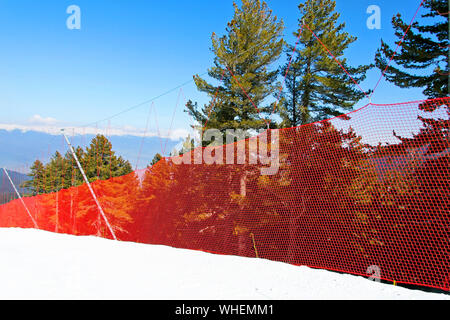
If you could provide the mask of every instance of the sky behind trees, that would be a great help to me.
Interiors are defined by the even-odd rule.
[[[179,85],[189,82],[183,86],[181,95],[178,89],[154,101],[160,128],[163,134],[169,129],[174,109],[178,102],[173,128],[188,128],[191,119],[183,111],[185,101],[190,99],[203,104],[209,100],[205,95],[197,91],[192,79],[193,74],[203,74],[212,64],[213,56],[210,50],[212,32],[223,35],[226,25],[233,15],[232,0],[213,1],[199,0],[189,2],[173,1],[88,1],[84,0],[60,1],[0,0],[0,62],[1,111],[7,111],[0,123],[28,125],[77,126],[89,124],[108,117],[130,107],[158,96]],[[359,38],[347,51],[349,62],[354,65],[372,63],[381,38],[391,44],[395,41],[391,24],[391,17],[398,12],[409,22],[421,2],[413,0],[388,1],[384,0],[337,0],[337,11],[341,13],[341,21],[346,21],[346,31]],[[268,5],[285,23],[284,38],[292,44],[296,41],[292,34],[298,27],[299,12],[297,8],[300,0],[267,0]],[[389,103],[410,101],[424,98],[420,90],[405,90],[383,81],[378,88],[372,102]],[[150,105],[148,103],[118,117],[98,123],[98,127],[116,126],[144,128]],[[81,30],[70,30],[66,28],[67,6],[77,4],[81,10]],[[365,12],[370,5],[378,5],[381,10],[381,30],[368,30],[366,23],[370,15]],[[372,69],[361,86],[364,90],[373,89],[380,75],[379,69]],[[367,104],[367,99],[360,101],[357,107]],[[153,118],[149,131],[155,131]],[[285,56],[279,63],[285,63]]]

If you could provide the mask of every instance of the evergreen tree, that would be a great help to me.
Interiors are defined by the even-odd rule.
[[[79,169],[71,152],[67,152],[63,157],[57,150],[49,162],[45,165],[37,159],[34,163],[29,176],[32,178],[21,186],[31,189],[34,194],[49,193],[58,191],[62,189],[81,185],[85,183],[84,179]],[[130,163],[120,156],[118,157],[112,149],[112,144],[104,135],[98,135],[92,139],[89,146],[84,150],[80,147],[75,147],[75,152],[89,181],[104,180],[129,174],[133,171]]]
[[[50,160],[50,162],[45,166],[45,170],[46,174],[44,179],[47,193],[50,192],[54,192],[58,191],[63,188],[64,174],[63,170],[64,164],[64,160],[61,154],[57,150]]]
[[[191,137],[190,133],[185,139],[178,153],[179,154],[181,155],[192,151],[195,147],[195,139],[191,138]]]
[[[90,144],[86,149],[82,165],[87,167],[84,168],[87,177],[91,182],[97,180],[103,180],[128,174],[133,171],[130,163],[122,158],[121,156],[117,157],[112,149],[112,144],[104,135],[98,135],[93,138]]]
[[[221,83],[217,86],[209,83],[197,75],[193,77],[198,90],[206,93],[212,98],[209,104],[200,109],[197,104],[189,101],[186,106],[187,110],[202,127],[208,120],[207,128],[214,128],[222,131],[233,128],[250,129],[264,128],[267,123],[259,116],[259,111],[264,112],[268,111],[272,108],[263,105],[265,99],[274,93],[277,70],[270,70],[270,65],[277,60],[282,52],[283,42],[281,38],[284,24],[274,16],[266,3],[259,0],[243,0],[241,8],[234,2],[234,17],[228,24],[225,35],[219,38],[213,32],[212,39],[212,50],[215,56],[214,66],[208,70],[208,75]]]
[[[150,164],[150,166],[152,166],[159,162],[162,158],[163,159],[162,155],[159,153],[157,153],[152,160]]]
[[[44,165],[40,160],[36,160],[30,168],[31,172],[27,175],[33,178],[32,179],[25,181],[21,186],[21,188],[28,189],[29,192],[33,195],[37,195],[41,194],[45,192],[44,179],[45,169]]]
[[[297,39],[302,28],[297,49],[292,57],[294,46],[287,46],[288,62],[280,69],[280,73],[286,76],[286,89],[282,96],[282,101],[279,106],[279,113],[283,121],[282,127],[291,127],[324,119],[330,116],[337,116],[352,109],[353,105],[365,96],[339,65],[307,28],[302,26],[306,24],[339,61],[355,80],[358,84],[365,79],[366,71],[372,66],[364,65],[352,68],[343,57],[347,48],[358,39],[344,31],[345,23],[338,23],[340,14],[335,11],[335,0],[308,0],[299,5],[301,17],[299,21],[299,29],[293,34]]]
[[[418,22],[414,22],[405,37],[398,53],[394,56],[393,61],[397,66],[391,64],[388,68],[385,74],[386,79],[391,82],[402,88],[416,87],[424,89],[423,93],[429,98],[445,97],[449,95],[449,17],[448,13],[449,9],[447,0],[425,0],[424,7],[429,11],[421,17],[433,19],[434,24],[430,25],[423,25]],[[381,48],[377,51],[375,59],[377,67],[383,71],[386,69],[389,59],[393,56],[394,52],[389,45],[382,41]],[[410,24],[404,22],[400,14],[393,17],[392,22],[398,42],[399,43]]]
[[[66,162],[65,171],[65,180],[64,178],[65,183],[64,188],[68,188],[72,186],[77,186],[81,185],[85,183],[82,175],[71,152],[69,150],[65,156],[65,164]],[[83,148],[79,147],[74,148],[75,153],[77,157],[83,165],[83,161],[85,158],[85,153]]]

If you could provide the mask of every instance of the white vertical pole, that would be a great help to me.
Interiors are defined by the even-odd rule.
[[[86,175],[72,146],[69,140],[65,134],[63,129],[62,128],[62,133],[68,145],[70,150],[85,181],[94,200],[99,210],[99,211],[106,223],[110,232],[115,240],[117,240],[117,239],[113,230],[96,196]]]
[[[33,222],[34,225],[36,229],[39,229],[38,225],[33,217],[30,212],[22,198],[20,194],[12,180],[9,174],[5,168],[3,168],[4,171],[7,177],[14,189],[16,193],[23,205],[28,214]]]

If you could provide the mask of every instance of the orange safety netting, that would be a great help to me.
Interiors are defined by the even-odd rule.
[[[347,115],[301,127],[270,131],[267,143],[259,136],[221,148],[200,148],[184,155],[184,160],[191,159],[192,164],[176,164],[180,158],[163,159],[152,167],[110,180],[93,182],[92,186],[115,233],[120,240],[172,246],[224,254],[261,258],[367,276],[371,266],[378,266],[382,279],[450,290],[450,216],[449,137],[450,97],[417,102],[388,105],[371,104]],[[87,187],[83,185],[54,193],[25,198],[26,205],[41,229],[78,235],[95,235],[112,238]],[[0,206],[0,227],[34,227],[32,222],[19,199]],[[269,163],[261,164],[260,156],[255,158],[255,142],[267,150],[268,156],[278,153],[276,171],[264,176],[260,169],[270,167]],[[195,158],[200,155],[225,159],[231,149],[235,151],[233,164],[208,164]],[[245,161],[238,163],[239,147],[246,149]]]

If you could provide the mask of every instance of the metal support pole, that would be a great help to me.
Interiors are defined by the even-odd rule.
[[[118,240],[117,239],[113,230],[98,200],[86,175],[72,146],[68,138],[65,134],[63,129],[62,128],[62,133],[66,141],[73,156],[82,175],[85,181],[94,200],[97,206],[99,211],[107,225],[108,228],[114,239],[114,240]]]
[[[39,227],[35,220],[31,214],[25,203],[22,198],[18,190],[12,180],[9,174],[5,168],[3,168],[4,171],[7,177],[14,189],[22,204],[33,222],[34,225],[36,229],[39,229]]]

